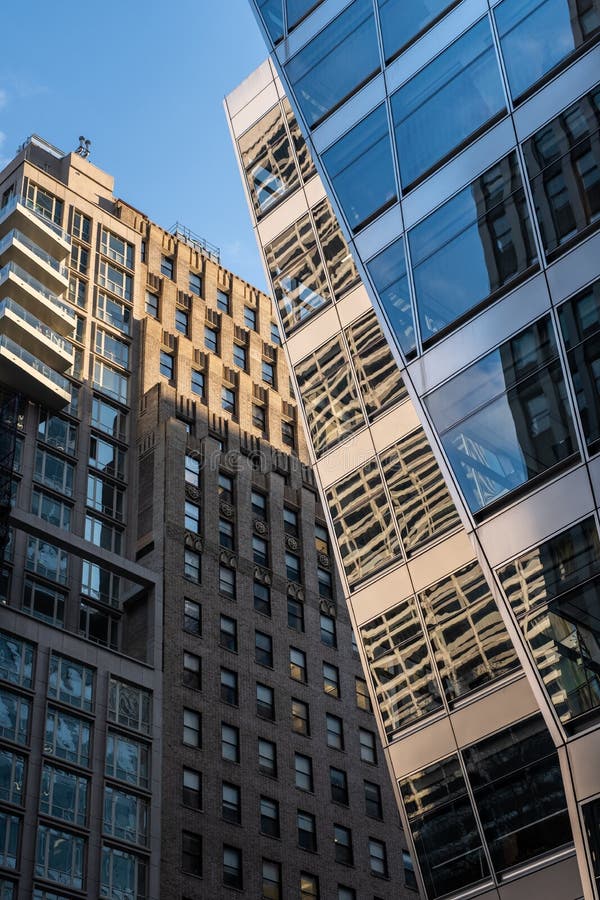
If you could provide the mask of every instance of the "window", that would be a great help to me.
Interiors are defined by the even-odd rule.
[[[379,785],[368,781],[364,781],[365,807],[366,815],[378,819],[383,819],[381,793]]]
[[[98,267],[98,282],[100,286],[106,288],[119,297],[128,301],[132,301],[133,297],[133,280],[131,276],[125,272],[109,263],[101,260]]]
[[[478,311],[483,303],[490,302],[506,291],[536,263],[537,256],[516,154],[514,151],[486,171],[474,182],[428,216],[408,233],[419,323],[423,341],[433,340]],[[442,273],[452,291],[453,302],[441,302],[435,287]]]
[[[191,374],[191,392],[201,397],[205,397],[205,378],[204,373],[197,370],[192,369]]]
[[[349,802],[348,784],[346,772],[334,767],[330,767],[329,771],[330,777],[330,788],[332,801],[343,805],[348,806]]]
[[[295,733],[310,737],[310,728],[309,709],[308,704],[302,701],[292,698],[291,704],[292,722],[292,729]]]
[[[185,456],[184,470],[185,474],[185,482],[193,487],[199,487],[200,481],[200,460],[197,456],[193,456],[187,453]]]
[[[316,852],[317,848],[316,829],[316,823],[315,818],[312,814],[298,809],[297,814],[297,821],[298,843],[302,849]]]
[[[353,856],[352,837],[351,830],[338,824],[334,824],[334,853],[336,862],[346,865],[353,865],[354,861]]]
[[[317,572],[319,592],[319,596],[325,599],[332,599],[333,595],[332,582],[332,578],[331,574],[328,570],[318,567]]]
[[[161,264],[160,268],[161,274],[170,279],[173,279],[174,269],[174,262],[172,257],[161,256]]]
[[[407,850],[402,850],[402,857],[404,873],[404,883],[410,890],[418,891],[418,886],[413,861],[410,854]]]
[[[234,531],[233,524],[231,521],[224,519],[219,519],[219,542],[220,546],[229,549],[234,549]]]
[[[366,681],[360,677],[355,677],[355,696],[357,708],[361,709],[367,712],[372,712],[372,706]]]
[[[293,553],[286,551],[285,554],[286,576],[288,581],[292,581],[297,583],[301,581],[301,568],[300,557]]]
[[[110,777],[144,789],[148,788],[150,775],[149,768],[150,754],[147,746],[129,737],[113,733],[109,730],[107,737],[106,760],[106,774]]]
[[[393,159],[386,108],[383,103],[362,120],[322,155],[323,164],[333,184],[336,195],[353,231],[357,231],[394,203],[397,198]]]
[[[304,604],[300,601],[288,596],[287,603],[287,611],[288,627],[297,632],[303,633],[305,629],[304,622]]]
[[[185,873],[201,878],[203,869],[202,864],[202,840],[201,836],[187,831],[182,831],[182,868]]]
[[[397,145],[402,187],[407,190],[436,167],[455,150],[471,139],[488,124],[505,111],[503,92],[488,19],[484,17],[468,31],[401,87],[391,98],[392,113]],[[418,140],[425,127],[427,131],[427,141]]]
[[[306,791],[313,792],[313,777],[312,762],[311,758],[296,752],[294,757],[295,763],[295,784],[298,788]]]
[[[185,686],[197,690],[201,690],[201,658],[194,654],[188,652],[184,652],[183,657],[183,682]]]
[[[195,504],[186,500],[184,507],[184,522],[186,530],[194,533],[198,533],[200,529],[200,508]]]
[[[267,499],[265,495],[253,490],[251,494],[251,505],[253,514],[259,518],[266,520],[267,516]]]
[[[284,445],[294,449],[295,447],[295,423],[282,418],[281,424],[282,432],[282,441]]]
[[[220,289],[217,289],[217,308],[221,311],[230,314],[230,295],[226,292]]]
[[[177,331],[185,336],[189,336],[189,315],[187,311],[176,307],[175,312],[175,329]]]
[[[91,421],[93,426],[113,438],[123,441],[127,439],[127,416],[122,410],[103,399],[95,396],[92,400],[92,412]]]
[[[84,275],[86,275],[88,271],[89,259],[89,253],[88,249],[74,243],[73,243],[71,247],[70,267],[74,270]]]
[[[295,681],[307,682],[306,654],[302,651],[294,647],[290,647],[290,675]]]
[[[247,349],[246,347],[236,343],[233,343],[233,363],[244,371],[247,367]]]
[[[121,265],[123,265],[132,270],[134,263],[134,247],[123,239],[103,228],[101,232],[101,236],[100,249],[103,254]]]
[[[223,702],[230,705],[238,706],[238,676],[236,672],[225,668],[221,668],[220,673],[220,697]]]
[[[372,732],[362,728],[359,728],[360,754],[360,758],[365,762],[376,765],[377,761],[375,738],[375,734]]]
[[[336,621],[330,616],[321,612],[320,617],[320,638],[322,643],[329,647],[337,648],[337,644]]]
[[[84,280],[73,275],[69,278],[68,297],[70,302],[82,308],[86,308],[86,300],[87,284]]]
[[[248,306],[244,306],[244,326],[251,330],[256,330],[257,322],[256,310]]]
[[[189,768],[184,767],[183,771],[182,794],[182,801],[185,806],[195,809],[202,809],[202,776],[199,771]]]
[[[328,695],[339,699],[340,695],[339,676],[339,671],[337,667],[324,662],[323,665],[323,690]]]
[[[354,889],[346,887],[342,885],[338,885],[338,889],[337,900],[356,900],[356,894]],[[374,900],[378,900],[378,898],[374,898]]]
[[[22,745],[28,743],[29,724],[31,708],[30,701],[18,695],[0,688],[0,701],[2,705],[3,715],[0,721],[0,736]]]
[[[219,499],[224,502],[232,505],[234,501],[234,485],[232,477],[222,472],[219,472],[218,481],[218,491]]]
[[[271,741],[259,737],[258,742],[258,765],[260,773],[275,778],[277,777],[277,762],[276,745]]]
[[[266,540],[253,534],[252,539],[253,561],[257,564],[263,566],[268,566],[268,545]]]
[[[260,829],[261,833],[274,837],[280,837],[279,810],[279,804],[274,800],[264,796],[260,798]]]
[[[196,711],[184,708],[183,713],[183,743],[188,746],[193,747],[200,748],[201,744],[201,715]]]
[[[270,860],[262,859],[262,884],[261,897],[265,900],[282,900],[281,885],[281,864]]]
[[[272,721],[275,720],[275,700],[273,688],[257,682],[256,687],[256,710],[259,717]]]
[[[0,801],[22,806],[25,783],[26,762],[25,757],[5,749],[0,749]],[[0,898],[3,896],[0,891]]]
[[[107,718],[111,721],[128,728],[145,733],[149,733],[151,724],[152,695],[147,690],[120,680],[110,675]]]
[[[374,258],[367,267],[403,354],[408,358],[414,357],[416,350],[415,328],[409,292],[404,243],[404,238],[401,237]]]
[[[188,288],[190,292],[195,295],[200,297],[202,294],[202,278],[199,273],[195,273],[190,271],[188,278]]]
[[[148,838],[148,823],[149,805],[144,799],[109,786],[105,784],[104,793],[104,811],[103,834],[131,843],[146,846]]]
[[[95,359],[93,371],[93,384],[95,388],[119,402],[124,404],[128,404],[128,380],[127,376],[121,373],[99,359]]]
[[[224,615],[220,615],[220,633],[219,642],[222,647],[233,652],[237,652],[238,647],[237,628],[237,624],[236,620]]]
[[[244,889],[243,888],[242,850],[227,845],[223,845],[223,885],[240,890]]]
[[[0,632],[0,679],[27,688],[31,688],[33,684],[33,665],[35,652],[33,646],[27,642],[4,632]]]
[[[84,535],[86,540],[106,550],[121,554],[122,531],[107,523],[103,520],[88,514],[85,518],[85,526]]]
[[[272,668],[273,664],[273,646],[272,637],[269,635],[255,630],[255,661],[260,665]]]
[[[72,496],[74,466],[61,458],[47,451],[36,448],[34,476],[40,482],[61,494],[68,497]]]
[[[147,242],[145,239],[141,239],[140,244],[140,258],[142,263],[147,263]]]
[[[71,660],[53,651],[50,657],[48,688],[48,696],[63,703],[89,712],[93,710],[94,673],[92,669],[80,663]]]
[[[95,342],[95,352],[123,367],[128,368],[130,360],[130,346],[128,342],[119,339],[103,329],[96,327]]]
[[[232,415],[236,415],[236,393],[235,389],[223,386],[221,390],[221,406],[224,411],[228,412]]]
[[[270,332],[271,342],[279,346],[281,345],[281,339],[278,326],[275,322],[271,322],[270,328]]]
[[[89,723],[49,706],[46,718],[46,731],[44,741],[44,752],[57,757],[87,768],[90,762],[92,731]]]
[[[388,870],[386,846],[384,842],[377,840],[373,838],[369,838],[368,844],[369,854],[370,870],[373,875],[386,878],[388,877]]]
[[[115,616],[104,610],[95,607],[82,601],[80,605],[79,634],[92,642],[109,647],[114,650],[118,650],[119,623]]]
[[[317,876],[305,872],[301,872],[300,877],[300,900],[319,900],[320,895],[319,886],[319,880]]]
[[[273,364],[264,360],[262,363],[262,380],[271,386],[275,386],[275,368]]]
[[[90,243],[91,231],[91,220],[81,212],[75,210],[73,214],[73,219],[71,232],[73,236],[87,243]]]
[[[64,623],[65,594],[26,578],[23,591],[23,610],[33,617],[62,628]]]
[[[294,536],[298,536],[299,532],[298,515],[297,511],[286,506],[284,506],[283,511],[284,529],[285,533]]]
[[[200,555],[191,550],[185,549],[184,554],[184,577],[189,580],[198,583],[200,582],[201,572],[201,566]]]
[[[133,896],[144,896],[146,889],[146,863],[136,855],[120,850],[102,846],[100,896],[108,898],[126,894]]]
[[[153,317],[158,319],[159,315],[159,296],[156,294],[146,290],[145,301],[145,310],[146,314]]]
[[[252,405],[252,422],[253,426],[262,432],[266,432],[266,411],[264,406],[254,403]]]
[[[236,570],[223,564],[219,565],[219,592],[231,599],[235,599],[236,595]]]
[[[218,331],[215,329],[205,325],[204,334],[204,341],[205,349],[211,352],[218,353]]]
[[[226,821],[235,824],[241,824],[241,791],[239,786],[225,781],[222,781],[222,818]]]
[[[350,357],[354,363],[360,391],[366,410],[368,421],[373,422],[390,408],[407,399],[407,390],[391,352],[389,343],[385,337],[374,312],[371,311],[346,328],[345,335],[349,345]]]
[[[36,184],[29,182],[27,192],[27,199],[26,204],[28,208],[33,209],[36,213],[44,218],[48,219],[56,225],[61,226],[64,206],[63,201],[50,194]]]
[[[160,352],[160,375],[172,381],[174,377],[174,358],[172,354],[162,350]]]
[[[131,334],[132,310],[126,303],[117,300],[104,293],[99,291],[97,296],[96,307],[96,316],[103,321],[127,335]]]
[[[344,750],[344,742],[343,723],[340,718],[331,714],[326,714],[326,729],[327,745],[333,749]]]
[[[314,127],[340,104],[356,89],[372,77],[380,68],[374,16],[371,4],[365,0],[356,0],[336,18],[291,59],[285,67],[293,90],[309,127]]]
[[[271,615],[271,604],[270,587],[258,581],[254,581],[253,586],[254,607],[256,611],[270,617]]]
[[[37,845],[35,869],[35,876],[59,883],[65,887],[82,890],[84,883],[84,860],[86,856],[86,841],[82,838],[66,832],[44,825],[37,825]]]
[[[221,725],[221,752],[223,760],[239,763],[240,757],[239,728],[223,722]]]
[[[426,401],[457,479],[471,510],[475,513],[556,465],[567,460],[577,452],[572,420],[566,402],[566,388],[550,317],[546,316],[513,337],[429,395]]]

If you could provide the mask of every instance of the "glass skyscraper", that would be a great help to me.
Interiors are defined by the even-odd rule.
[[[597,0],[467,0],[451,3],[432,0],[268,0],[253,4],[272,57],[226,99],[226,107],[268,276],[271,281],[321,494],[337,539],[336,550],[402,818],[414,854],[420,886],[427,897],[597,899],[600,880],[600,543],[598,535],[600,416],[597,375],[600,370],[600,5]]]

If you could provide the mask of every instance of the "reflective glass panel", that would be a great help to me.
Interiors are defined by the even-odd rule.
[[[393,203],[397,196],[386,107],[383,103],[322,155],[322,162],[333,184],[339,202],[352,229],[356,231]]]
[[[373,461],[345,477],[326,493],[328,500],[346,576],[350,585],[355,584],[402,556],[393,523],[392,516],[385,494],[377,462]]]
[[[372,311],[344,330],[357,377],[360,391],[369,421],[373,421],[380,415],[407,397],[407,392],[398,368],[374,312]]]
[[[282,102],[283,107],[286,117],[288,127],[296,154],[296,159],[299,166],[302,178],[305,182],[315,174],[315,168],[303,135],[302,134],[288,100],[285,98]]]
[[[318,457],[365,424],[358,397],[358,391],[353,378],[347,353],[340,337],[334,337],[296,367],[296,376],[305,407],[305,411],[315,452]]]
[[[456,4],[456,0],[407,0],[378,0],[380,19],[386,62],[396,55],[449,9]]]
[[[488,878],[490,874],[472,807],[457,757],[452,757],[437,763],[410,777],[400,781],[399,785],[407,813],[428,898],[435,898],[467,887]]]
[[[596,452],[600,444],[600,279],[581,294],[559,307],[559,320],[564,342],[567,349],[567,358],[576,395],[577,404],[587,444],[591,452]]]
[[[600,147],[599,143],[600,105],[600,89],[583,97],[538,131],[524,145],[524,152],[544,249],[550,254],[584,236],[598,225],[600,214]]]
[[[316,205],[312,210],[316,229],[324,258],[327,271],[331,281],[335,299],[338,299],[359,282],[359,277],[347,244],[331,208],[329,201],[325,199]]]
[[[419,595],[420,601],[446,698],[450,703],[517,668],[518,662],[514,649],[482,572],[476,561],[453,573]]]
[[[309,127],[315,125],[376,73],[380,66],[373,7],[371,0],[356,0],[290,60],[286,67],[288,78]]]
[[[586,837],[588,842],[589,852],[591,859],[594,877],[597,889],[600,889],[600,798],[582,806]]]
[[[326,279],[324,267],[309,214],[306,214],[264,249],[285,332],[289,333],[316,311],[331,301],[331,293]]]
[[[431,171],[453,152],[463,146],[485,126],[505,111],[505,102],[488,19],[485,17],[412,78],[392,96],[391,101],[402,185],[405,190]]]
[[[0,679],[28,688],[32,688],[34,649],[32,645],[4,632],[0,632]]]
[[[285,0],[287,16],[287,26],[288,30],[292,29],[296,24],[317,6],[322,0]]]
[[[391,495],[404,549],[409,555],[431,540],[439,537],[460,523],[459,517],[424,432],[419,428],[396,444],[381,457],[384,475]]]
[[[24,756],[15,753],[6,749],[0,749],[0,800],[11,804],[22,805],[25,782],[26,761]]]
[[[582,3],[574,3],[569,0],[505,0],[494,9],[505,65],[513,98],[517,99],[562,63],[570,58],[600,31],[600,8],[596,0],[588,0]]]
[[[443,707],[440,691],[413,597],[409,597],[362,628],[361,633],[377,698],[387,737],[391,741],[404,727]]]
[[[464,750],[463,754],[481,822],[494,867],[498,874],[569,843],[572,837],[557,752],[541,716],[534,716]]]
[[[415,331],[409,289],[403,238],[400,238],[368,263],[367,267],[382,305],[388,317],[391,327],[395,334],[403,354],[409,359],[415,353]]]
[[[577,726],[576,718],[600,707],[600,561],[600,544],[594,520],[590,518],[571,527],[500,569],[498,574],[507,597],[515,613],[543,682],[561,720],[570,729]]]
[[[89,784],[88,779],[44,763],[42,770],[40,798],[40,812],[80,826],[85,826],[87,819],[87,801]]]
[[[543,317],[428,396],[426,401],[455,474],[471,511],[476,512],[574,455],[577,450],[572,420],[567,402],[565,382],[549,317]]]
[[[256,214],[260,216],[271,208],[290,191],[299,186],[300,181],[291,150],[290,139],[286,129],[281,108],[278,104],[238,140],[247,182]]]
[[[536,252],[516,154],[513,152],[489,169],[474,182],[438,209],[408,233],[421,335],[424,342],[464,319],[467,313],[476,311],[481,304],[497,297],[501,289],[506,289],[535,262]]]
[[[257,0],[257,4],[263,20],[266,29],[273,43],[277,43],[283,36],[283,0]]]

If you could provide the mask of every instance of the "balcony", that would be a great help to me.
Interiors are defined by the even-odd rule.
[[[58,299],[52,291],[14,262],[8,262],[0,271],[0,296],[12,299],[63,337],[69,338],[73,336],[76,320],[75,312],[69,306]]]
[[[12,261],[21,267],[50,290],[56,292],[63,292],[68,286],[68,269],[19,230],[11,228],[0,241],[0,267]]]
[[[0,335],[5,335],[12,339],[20,346],[29,351],[42,362],[58,372],[63,373],[73,365],[74,352],[72,344],[61,336],[38,318],[11,299],[5,299],[0,302]]]
[[[13,196],[0,211],[0,239],[10,230],[16,229],[47,253],[59,261],[64,261],[70,253],[70,236],[65,232],[50,219],[34,209],[32,202],[23,197]]]
[[[70,385],[67,379],[52,369],[28,350],[22,347],[5,334],[0,336],[0,381],[19,391],[32,401],[42,404],[52,410],[59,410],[70,402]]]

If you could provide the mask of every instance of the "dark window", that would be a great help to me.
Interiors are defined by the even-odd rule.
[[[372,875],[388,878],[387,852],[385,843],[373,838],[369,838],[368,846],[369,850],[370,871]]]
[[[383,819],[381,793],[379,785],[368,781],[364,781],[365,805],[366,815],[378,819]]]
[[[188,288],[191,293],[201,297],[202,293],[202,278],[199,273],[195,273],[190,271],[189,273]]]
[[[600,888],[600,800],[597,799],[582,806],[585,831],[589,847],[589,853],[592,863],[594,877],[597,889]]]
[[[264,433],[266,430],[266,411],[264,406],[253,403],[252,406],[252,425]]]
[[[333,595],[332,580],[332,575],[328,570],[318,567],[317,569],[317,573],[319,592],[319,597],[326,599],[332,599]]]
[[[286,534],[289,534],[293,536],[298,536],[299,532],[298,519],[298,512],[284,505],[283,512],[284,530]]]
[[[199,748],[201,745],[201,715],[196,711],[184,708],[183,713],[183,743],[188,746]]]
[[[286,576],[289,581],[297,582],[301,582],[301,568],[300,557],[293,553],[286,551],[285,554]]]
[[[402,850],[402,857],[404,873],[404,881],[407,888],[418,892],[418,886],[413,861],[410,854],[407,850]]]
[[[237,624],[236,620],[224,615],[221,615],[220,620],[220,645],[226,649],[237,652],[238,647],[237,628]]]
[[[337,667],[323,661],[323,691],[331,697],[340,698],[339,671]]]
[[[160,268],[161,274],[170,279],[173,279],[174,269],[174,262],[172,258],[163,256],[161,258],[161,266]]]
[[[220,692],[221,700],[228,704],[238,706],[238,676],[236,672],[225,668],[221,668],[220,673]]]
[[[183,781],[182,800],[184,805],[196,809],[202,809],[202,778],[201,773],[193,769],[187,768],[183,768]]]
[[[251,330],[256,330],[257,321],[256,310],[248,306],[244,306],[244,326]]]
[[[295,426],[294,422],[282,419],[281,423],[282,433],[282,440],[283,444],[293,449],[296,447],[295,438]]]
[[[261,833],[274,837],[279,837],[280,833],[279,814],[279,804],[275,800],[263,796],[260,799],[260,829]]]
[[[198,877],[202,877],[202,837],[199,835],[184,831],[182,834],[182,868],[184,872]]]
[[[202,685],[201,672],[201,658],[184,650],[183,659],[183,682],[185,686],[193,689],[200,690]]]
[[[239,786],[225,781],[222,781],[222,818],[226,821],[235,824],[241,824],[241,791]]]
[[[342,719],[331,714],[326,714],[326,728],[327,746],[340,750],[344,750],[344,736]]]
[[[247,367],[247,351],[246,347],[235,343],[233,345],[233,363],[244,371]]]
[[[456,0],[411,0],[410,4],[402,0],[378,0],[379,13],[386,61],[390,61],[395,56],[449,9],[456,4]]]
[[[275,368],[273,364],[269,362],[263,361],[262,364],[262,380],[271,386],[275,386]]]
[[[356,706],[360,709],[362,709],[368,712],[372,712],[372,707],[367,685],[366,680],[360,677],[355,677],[355,690]]]
[[[404,238],[401,237],[375,257],[368,265],[368,270],[391,327],[396,337],[401,350],[408,360],[415,355],[416,347],[415,327],[409,290],[404,244]]]
[[[268,566],[268,546],[267,541],[253,534],[252,541],[253,561],[259,565],[264,566]]]
[[[234,549],[234,529],[233,524],[230,520],[224,519],[219,519],[219,542],[220,546],[229,549]]]
[[[161,350],[160,353],[160,375],[170,380],[172,380],[174,376],[174,359],[173,355],[165,351]]]
[[[236,727],[223,722],[221,724],[221,748],[222,758],[235,763],[239,763],[240,759],[240,752],[239,729]]]
[[[256,687],[256,710],[259,717],[272,721],[275,720],[275,697],[273,688],[257,682]]]
[[[223,885],[240,890],[243,889],[242,851],[240,849],[223,844]]]
[[[312,762],[311,758],[299,753],[295,753],[295,785],[300,789],[313,792],[313,775]]]
[[[251,505],[253,514],[264,520],[267,516],[267,500],[265,495],[253,490],[251,494]]]
[[[184,600],[184,630],[189,633],[201,635],[202,631],[201,605],[186,598]]]
[[[217,288],[217,308],[221,311],[230,314],[230,295],[226,292]]]
[[[308,704],[292,697],[291,707],[292,717],[292,729],[295,733],[310,736],[310,728],[309,709]]]
[[[269,586],[257,581],[254,581],[253,588],[254,606],[255,610],[267,616],[271,616],[271,599]]]
[[[267,900],[282,900],[281,885],[281,864],[267,859],[262,859],[262,891],[261,896]]]
[[[223,386],[221,392],[221,406],[223,410],[228,412],[232,415],[236,415],[236,394],[235,389]]]
[[[334,767],[330,767],[329,771],[330,775],[330,780],[331,800],[346,806],[349,804],[349,799],[347,775],[345,771],[338,769]]]
[[[204,334],[204,343],[205,349],[211,352],[218,353],[218,331],[215,329],[205,325]]]
[[[259,737],[258,742],[258,764],[260,772],[271,777],[277,777],[277,760],[276,745],[271,741]]]
[[[273,664],[273,646],[272,637],[269,635],[255,630],[255,660],[258,664],[272,668]]]
[[[281,339],[278,326],[275,322],[271,322],[270,331],[271,342],[279,346],[281,345]]]
[[[188,336],[189,330],[189,316],[187,311],[177,308],[176,307],[175,314],[175,327],[177,331],[186,336]]]
[[[600,279],[583,292],[559,307],[559,319],[578,407],[586,441],[591,453],[596,452],[600,446]]]
[[[375,765],[377,764],[377,758],[375,736],[373,732],[360,728],[359,731],[360,753],[360,758],[365,762]]]
[[[289,651],[290,671],[290,675],[294,680],[302,682],[307,682],[306,653],[294,647],[290,647]]]
[[[334,853],[336,862],[346,865],[353,865],[354,860],[353,856],[352,837],[351,830],[338,824],[334,824]]]
[[[321,612],[320,617],[320,638],[322,643],[329,647],[337,648],[337,632],[335,619],[328,615]]]
[[[300,633],[304,632],[304,605],[302,602],[291,597],[288,597],[287,602],[288,627]]]
[[[191,391],[201,397],[204,397],[205,391],[205,380],[204,373],[200,372],[196,370],[192,369],[191,376]]]
[[[300,900],[319,900],[320,894],[318,877],[309,873],[301,872],[300,875]]]
[[[317,847],[316,830],[316,821],[314,815],[298,809],[297,817],[298,844],[302,849],[316,852]]]

